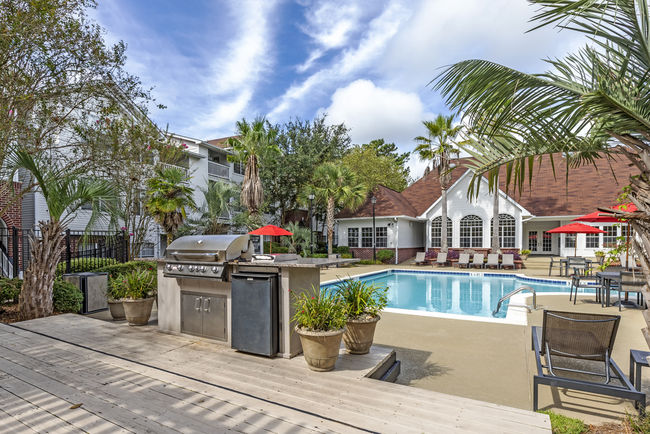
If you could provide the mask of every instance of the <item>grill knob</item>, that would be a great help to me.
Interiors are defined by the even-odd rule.
[[[207,270],[205,266],[201,266],[199,269],[199,270],[201,273],[205,273]]]
[[[172,264],[168,264],[167,263],[166,268],[168,271],[172,271],[173,267],[173,265]]]
[[[191,265],[188,266],[188,271],[190,272],[194,272],[195,270],[195,266]]]
[[[219,270],[219,268],[215,266],[214,266],[211,268],[212,272],[216,274]]]
[[[184,266],[180,264],[177,266],[177,270],[179,271],[183,271]]]

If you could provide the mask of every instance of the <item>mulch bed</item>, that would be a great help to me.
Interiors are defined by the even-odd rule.
[[[590,425],[588,433],[591,434],[631,434],[635,432],[629,427],[627,422],[623,423],[615,422],[611,422],[596,426]]]
[[[14,323],[20,321],[19,316],[19,308],[17,303],[13,305],[0,305],[0,322],[7,323]],[[53,315],[59,315],[62,313],[54,312]]]

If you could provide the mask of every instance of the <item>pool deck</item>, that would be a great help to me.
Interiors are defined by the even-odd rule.
[[[532,409],[532,380],[536,369],[534,355],[531,349],[531,325],[541,325],[543,309],[618,314],[618,307],[601,308],[592,295],[580,295],[575,305],[568,300],[568,295],[547,295],[542,293],[537,295],[538,310],[525,315],[526,325],[505,324],[392,313],[384,312],[377,328],[375,344],[396,350],[398,357],[402,362],[402,373],[396,382],[418,388],[525,409]],[[616,421],[627,411],[634,412],[632,402],[598,395],[540,386],[540,407],[582,419],[591,424]],[[624,308],[613,354],[614,359],[624,372],[628,371],[630,349],[649,350],[641,330],[646,326],[641,310]],[[388,269],[399,269],[435,271],[438,267],[424,266],[411,266],[407,265],[363,266],[325,270],[321,271],[321,282]],[[514,272],[536,278],[566,279],[558,277],[556,268],[552,277],[548,276],[548,257],[530,257],[525,263],[528,268]],[[642,390],[650,396],[650,368],[643,370]],[[452,271],[452,267],[440,267],[440,271]],[[498,273],[513,273],[512,270],[499,270]],[[528,304],[532,304],[531,297],[526,297]]]
[[[126,324],[69,314],[6,325],[0,323],[0,432],[181,433],[263,432],[276,433],[423,433],[551,433],[548,416],[523,410],[366,378],[367,374],[392,351],[378,346],[367,356],[342,355],[334,371],[323,373],[311,372],[301,357],[272,359],[244,354],[201,339],[157,333],[155,326],[130,327]]]

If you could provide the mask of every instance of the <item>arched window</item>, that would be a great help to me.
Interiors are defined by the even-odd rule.
[[[479,217],[475,215],[470,215],[461,219],[460,224],[460,247],[482,247],[483,243],[483,220]]]
[[[440,216],[432,220],[431,235],[431,247],[441,247],[442,220],[442,216]],[[452,222],[450,218],[447,218],[447,240],[448,247],[452,247]]]
[[[515,248],[515,225],[516,221],[514,217],[508,214],[499,214],[499,239],[500,247],[504,248]],[[493,219],[491,219],[491,234],[493,230]]]

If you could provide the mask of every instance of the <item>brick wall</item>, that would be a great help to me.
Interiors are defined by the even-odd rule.
[[[6,225],[7,227],[6,238],[4,238],[5,232],[3,231],[1,235],[3,236],[2,242],[7,244],[8,255],[12,257],[13,245],[11,234],[11,228],[15,227],[20,231],[22,228],[22,199],[17,199],[6,209],[5,213],[0,216]],[[20,194],[22,184],[14,181],[13,186],[14,191],[13,194],[5,189],[0,188],[0,209],[3,209],[15,198],[12,196]],[[22,243],[18,242],[19,257],[22,257]]]

